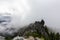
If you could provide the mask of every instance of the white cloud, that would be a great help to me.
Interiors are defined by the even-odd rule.
[[[1,23],[0,26],[0,30],[1,28],[0,32],[4,31],[5,33],[6,31],[5,30],[8,28],[11,28],[13,25],[14,28],[23,27],[21,26],[26,24],[26,22],[24,22],[26,17],[30,11],[31,10],[30,7],[26,1],[28,0],[0,0],[0,15],[9,15],[13,18],[10,19],[13,20],[9,23],[8,24],[7,26],[1,26]],[[12,29],[11,33],[13,31]],[[10,33],[9,32],[9,31],[6,32]],[[28,24],[28,23],[27,22],[27,24]],[[1,30],[2,30],[3,31],[1,31]]]
[[[60,10],[59,12],[60,8],[60,1],[58,0],[0,0],[0,13],[4,13],[3,14],[7,12],[7,13],[11,13],[11,15],[13,19],[12,24],[17,25],[15,26],[19,26],[23,24],[24,24],[24,25],[32,22],[36,20],[39,20],[44,19],[46,21],[46,25],[51,26],[52,29],[52,26],[54,30],[57,29],[55,30],[59,29],[58,30],[60,29],[59,25],[60,27]]]

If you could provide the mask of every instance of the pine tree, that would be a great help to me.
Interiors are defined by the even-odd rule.
[[[59,33],[56,33],[56,40],[59,40]]]

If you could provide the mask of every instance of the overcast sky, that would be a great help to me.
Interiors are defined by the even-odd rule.
[[[0,0],[0,14],[2,14],[11,13],[12,19],[12,24],[16,26],[19,26],[24,24],[25,25],[35,21],[41,21],[39,20],[44,19],[46,23],[46,25],[52,28],[53,29],[59,31],[60,29],[60,0]],[[57,29],[58,29],[59,30],[57,30]]]

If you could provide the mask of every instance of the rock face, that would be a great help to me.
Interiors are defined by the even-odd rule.
[[[0,35],[0,40],[5,40],[5,38],[1,36]]]
[[[41,21],[36,21],[36,22],[31,24],[26,27],[22,28],[19,30],[19,34],[20,36],[24,36],[26,32],[38,32],[38,33],[43,35],[43,36],[47,38],[48,36],[48,32],[46,31],[46,27],[44,25],[45,22],[43,21],[39,22]]]
[[[20,37],[18,36],[13,39],[14,40],[24,40],[24,37]]]
[[[45,39],[41,39],[37,37],[35,38],[31,36],[28,37],[30,38],[26,38],[17,36],[18,37],[16,37],[11,40],[43,40]]]

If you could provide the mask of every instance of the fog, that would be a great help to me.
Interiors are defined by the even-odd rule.
[[[60,8],[60,0],[0,0],[0,15],[10,15],[11,17],[11,21],[8,25],[10,26],[6,26],[10,28],[12,26],[16,28],[23,27],[21,26],[28,25],[28,24],[33,22],[36,21],[40,21],[42,19],[46,20],[45,21],[45,25],[46,25],[50,28],[58,32],[60,32],[59,29],[60,31],[60,10],[59,12]],[[4,28],[7,28],[5,27],[1,28],[2,26],[0,28],[4,30]]]

